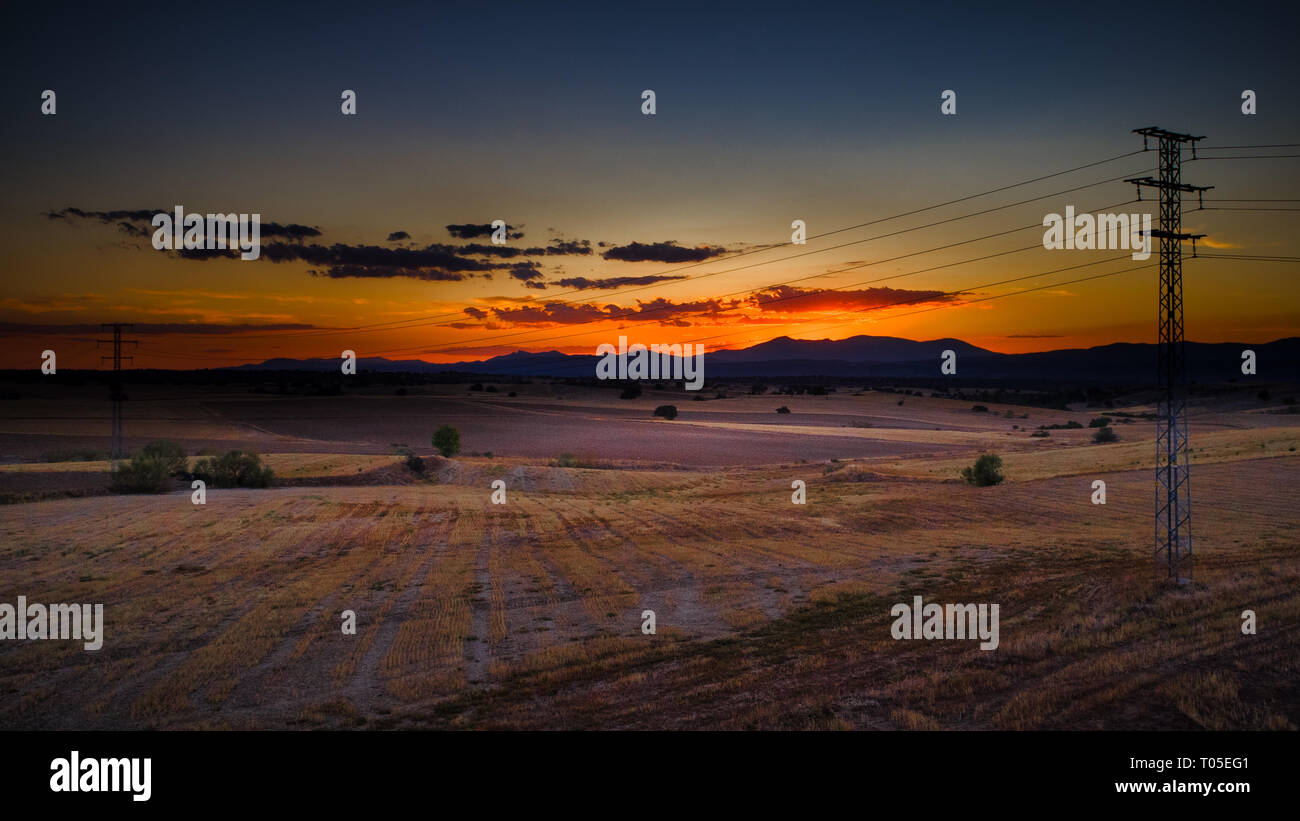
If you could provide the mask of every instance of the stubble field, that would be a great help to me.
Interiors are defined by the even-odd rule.
[[[676,422],[649,417],[662,395],[620,402],[607,391],[530,386],[514,399],[446,390],[418,396],[252,397],[208,390],[189,398],[134,396],[126,426],[131,445],[168,437],[190,448],[241,447],[263,452],[282,482],[271,490],[209,490],[206,506],[192,505],[188,490],[155,496],[102,495],[103,461],[36,462],[37,454],[105,442],[107,403],[38,396],[7,403],[0,418],[0,486],[12,502],[0,507],[0,601],[103,602],[106,621],[104,649],[87,653],[78,642],[0,642],[0,724],[15,728],[599,728],[1295,728],[1300,722],[1300,575],[1295,417],[1227,406],[1202,408],[1193,416],[1195,585],[1182,591],[1155,588],[1151,561],[1154,427],[1148,420],[1118,425],[1119,444],[1092,445],[1086,428],[1033,439],[1026,429],[1097,414],[989,404],[986,414],[956,400],[877,392],[816,397],[759,396],[681,403]],[[895,641],[889,608],[916,595],[935,602],[999,602],[1001,645],[989,653],[966,641]],[[969,487],[956,476],[981,450],[1002,453],[1009,481],[994,487]],[[429,455],[428,435],[444,422],[461,428],[464,453],[448,461]],[[405,470],[393,447],[410,446],[429,462],[425,477]],[[1258,634],[1243,636],[1241,612],[1256,611]],[[791,504],[793,480],[807,483],[807,505]],[[1107,504],[1090,503],[1095,479],[1107,484]],[[506,482],[507,503],[490,503],[495,479]],[[356,635],[340,631],[344,610],[357,614]],[[641,631],[645,610],[656,613],[656,634]]]

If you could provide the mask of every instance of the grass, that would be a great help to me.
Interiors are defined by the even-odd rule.
[[[59,641],[2,647],[0,722],[14,728],[364,727],[929,729],[1028,728],[1295,729],[1300,637],[1284,626],[1300,623],[1300,512],[1290,505],[1265,505],[1258,496],[1295,486],[1300,464],[1292,453],[1298,429],[1282,427],[1195,432],[1196,584],[1188,592],[1153,591],[1149,559],[1152,444],[1146,422],[1124,426],[1125,441],[1101,449],[1085,444],[1089,431],[1060,431],[1044,442],[1017,431],[1015,447],[1002,448],[1008,483],[976,490],[961,483],[955,472],[974,457],[947,453],[939,441],[930,456],[716,470],[549,468],[542,460],[465,458],[443,484],[290,487],[223,491],[196,508],[187,495],[66,499],[0,508],[0,572],[16,589],[38,590],[52,601],[105,601],[106,651],[94,659]],[[1000,603],[1002,645],[992,654],[962,642],[893,641],[889,607],[916,594],[932,601]],[[338,477],[400,465],[395,455],[272,454],[265,458],[281,476]],[[496,463],[511,475],[509,505],[490,505],[488,476]],[[1259,613],[1260,634],[1242,636],[1239,613],[1248,607]],[[1090,505],[1090,479],[1107,480],[1107,506]],[[790,479],[808,481],[808,505],[790,504]],[[658,634],[641,634],[642,610],[656,611]],[[357,635],[340,633],[341,611],[357,613]],[[959,430],[962,445],[1002,434]]]

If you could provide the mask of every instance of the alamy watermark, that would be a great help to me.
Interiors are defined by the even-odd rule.
[[[891,635],[895,640],[910,639],[942,640],[981,639],[980,650],[996,650],[999,644],[999,604],[941,604],[934,603],[924,604],[920,595],[913,597],[913,604],[898,603],[891,608],[890,615],[896,619],[891,627]]]
[[[1046,214],[1042,224],[1047,227],[1043,239],[1043,247],[1049,250],[1103,250],[1114,249],[1133,250],[1132,258],[1136,260],[1147,260],[1151,253],[1151,230],[1152,220],[1150,214],[1075,214],[1074,205],[1068,205],[1063,216],[1055,213]]]
[[[102,647],[103,635],[103,604],[51,604],[33,603],[29,605],[25,596],[17,596],[17,606],[7,603],[0,603],[0,640],[34,640],[38,639],[59,640],[83,640],[85,650],[96,651]]]
[[[596,355],[602,357],[596,366],[596,379],[607,380],[671,379],[685,381],[685,390],[699,390],[703,387],[704,345],[691,343],[666,345],[656,344],[646,345],[638,343],[628,346],[627,336],[620,336],[618,347],[605,342],[596,348]]]
[[[211,214],[185,213],[183,205],[176,205],[174,215],[163,211],[153,216],[150,224],[156,229],[152,238],[153,247],[158,250],[201,250],[238,249],[242,260],[256,260],[260,255],[260,214]]]
[[[151,758],[81,758],[78,750],[72,750],[68,758],[57,757],[51,761],[50,789],[54,792],[130,792],[134,802],[148,801],[151,796]]]

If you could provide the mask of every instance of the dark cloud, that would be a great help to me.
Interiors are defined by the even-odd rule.
[[[262,256],[275,263],[295,261],[303,261],[315,266],[314,275],[335,278],[382,278],[405,277],[434,281],[459,281],[476,272],[485,272],[504,266],[466,258],[453,253],[448,246],[431,246],[425,249],[403,248],[387,248],[378,246],[334,244],[330,246],[269,243],[261,247]]]
[[[444,227],[452,237],[460,239],[473,239],[490,237],[494,231],[494,227],[490,224],[451,224]],[[524,232],[516,230],[515,226],[506,225],[507,237],[511,239],[520,239],[524,237]]]
[[[611,304],[602,306],[590,303],[570,303],[554,302],[509,308],[491,308],[493,319],[509,325],[535,326],[564,325],[606,320],[647,321],[667,321],[679,316],[715,315],[738,307],[742,302],[710,299],[677,303],[662,297],[648,302],[640,302],[632,308]]]
[[[542,279],[543,273],[535,267],[533,263],[526,262],[516,264],[511,266],[510,276],[516,279],[527,282]]]
[[[411,238],[409,233],[405,231],[396,231],[389,234],[386,240],[390,242],[408,240]]]
[[[678,245],[676,241],[648,243],[634,242],[620,246],[610,246],[602,255],[604,259],[634,262],[654,261],[668,263],[697,262],[727,253],[725,249],[720,247],[702,246],[691,248]]]
[[[546,250],[547,255],[590,255],[593,253],[590,240],[557,240],[551,241]]]
[[[45,216],[52,220],[65,220],[80,219],[97,221],[103,224],[114,225],[129,235],[142,237],[151,235],[156,230],[151,223],[155,214],[164,213],[174,217],[174,208],[147,210],[123,210],[93,211],[72,207],[62,209],[46,212]],[[284,224],[259,219],[259,230],[261,239],[281,237],[298,243],[307,238],[321,235],[319,228],[292,223]],[[220,212],[226,214],[239,212]],[[192,212],[186,208],[187,214]]]
[[[411,278],[426,281],[461,281],[467,278],[465,274],[429,268],[425,269],[378,265],[345,265],[330,266],[324,269],[309,269],[309,273],[313,276],[339,279],[344,278]]]
[[[953,301],[956,297],[943,291],[929,290],[914,291],[884,287],[850,291],[805,289],[785,285],[763,291],[751,297],[749,301],[764,311],[790,313],[845,310],[866,310],[882,308],[891,306]]]
[[[552,283],[561,287],[583,290],[588,289],[610,289],[627,286],[646,285],[664,281],[687,279],[686,275],[648,275],[636,277],[618,277],[595,279],[591,279],[584,277],[571,277],[561,279]]]
[[[485,311],[476,307],[470,306],[463,309],[463,312],[468,315],[475,318],[482,319],[487,317],[489,314]]]

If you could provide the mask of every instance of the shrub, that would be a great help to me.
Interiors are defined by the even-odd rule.
[[[1043,438],[1050,437],[1050,432],[1046,430],[1039,430],[1031,433],[1031,437],[1038,438]]]
[[[268,467],[262,465],[259,456],[255,453],[232,450],[218,457],[207,457],[198,461],[194,468],[193,477],[204,481],[209,486],[221,488],[243,487],[248,488],[263,488],[270,487],[274,480],[273,471]]]
[[[1261,401],[1266,402],[1271,400],[1271,393],[1267,390],[1262,390],[1257,393],[1257,398]]]
[[[162,461],[167,467],[168,475],[178,475],[184,473],[188,465],[186,454],[183,448],[177,443],[167,440],[158,440],[146,444],[141,451],[141,455]]]
[[[112,474],[111,487],[114,492],[123,493],[164,493],[170,488],[170,463],[165,459],[141,453],[133,457]]]
[[[975,405],[971,408],[973,412],[982,413],[986,413],[990,410],[986,406],[980,405]]]
[[[786,406],[781,406],[776,409],[776,413],[781,414],[787,414],[791,413],[790,409]]]
[[[1001,483],[1004,478],[1002,471],[1002,461],[999,455],[993,454],[981,454],[973,466],[962,469],[961,474],[966,481],[973,485],[981,487],[995,485]]]
[[[575,455],[569,452],[563,452],[553,461],[553,466],[560,467],[575,467],[577,463]]]
[[[411,454],[406,457],[405,466],[412,472],[418,475],[423,475],[426,469],[424,460],[415,454]]]
[[[1120,439],[1113,429],[1108,426],[1097,429],[1092,438],[1093,443],[1099,444],[1116,442]]]
[[[508,393],[508,397],[517,397],[517,392],[515,391],[511,391]]]
[[[678,413],[677,408],[673,405],[662,405],[655,408],[653,415],[658,417],[662,417],[669,420],[675,419]]]
[[[449,425],[443,425],[432,435],[432,446],[445,458],[450,458],[461,451],[460,435],[459,430]]]
[[[1088,427],[1093,428],[1099,428],[1108,426],[1112,421],[1107,417],[1098,417],[1090,420]]]
[[[639,384],[633,383],[624,388],[620,395],[620,399],[637,399],[642,393],[642,389]]]
[[[484,388],[483,387],[483,383],[473,383],[470,388],[471,391],[478,391],[482,392]]]

